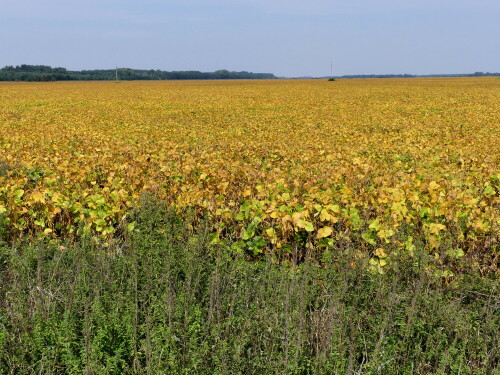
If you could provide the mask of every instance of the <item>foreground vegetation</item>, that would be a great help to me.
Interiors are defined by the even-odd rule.
[[[480,374],[492,374],[499,370],[499,293],[497,280],[469,275],[453,286],[436,279],[427,272],[429,256],[419,247],[413,261],[398,261],[399,266],[383,275],[370,273],[368,264],[352,265],[356,252],[353,248],[331,248],[332,252],[341,252],[340,262],[323,261],[322,266],[311,258],[299,263],[293,260],[276,264],[271,256],[258,262],[250,262],[228,246],[210,244],[208,222],[194,232],[192,225],[158,202],[144,199],[140,209],[130,214],[136,223],[135,229],[125,237],[106,243],[97,237],[82,237],[74,244],[52,244],[42,240],[33,244],[0,245],[0,374],[114,374],[133,373],[156,374]]]

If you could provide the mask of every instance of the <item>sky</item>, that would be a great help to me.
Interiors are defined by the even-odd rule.
[[[0,0],[0,65],[40,64],[65,67],[72,70],[123,67],[142,69],[214,71],[220,69],[273,73],[279,77],[328,76],[333,62],[333,75],[360,74],[426,74],[492,72],[500,72],[500,0],[231,0]]]

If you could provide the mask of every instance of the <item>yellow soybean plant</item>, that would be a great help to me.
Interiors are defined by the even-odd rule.
[[[254,256],[269,251],[334,256],[332,248],[351,248],[370,261],[374,269],[383,272],[395,255],[413,256],[416,248],[423,248],[442,262],[469,262],[484,271],[497,271],[500,197],[500,80],[493,78],[436,78],[432,79],[340,80],[333,83],[320,80],[145,82],[0,83],[0,218],[12,239],[24,236],[73,237],[85,231],[109,238],[121,227],[134,229],[127,215],[145,191],[152,193],[180,211],[190,209],[201,215],[208,213],[214,224],[212,242],[230,240],[234,248]]]

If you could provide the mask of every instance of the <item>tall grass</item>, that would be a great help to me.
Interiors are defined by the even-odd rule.
[[[222,246],[211,245],[205,229],[194,231],[189,224],[157,202],[147,201],[134,215],[137,230],[119,242],[107,243],[91,238],[82,238],[76,245],[66,246],[45,243],[0,245],[0,374],[371,374],[493,374],[499,372],[498,331],[500,321],[497,280],[470,276],[451,288],[425,273],[426,258],[423,253],[417,262],[405,263],[384,275],[372,275],[361,265],[352,267],[348,248],[338,262],[320,265],[312,260],[296,264],[275,264],[272,260],[250,261]]]

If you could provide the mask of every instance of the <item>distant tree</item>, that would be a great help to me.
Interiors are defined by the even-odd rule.
[[[23,64],[19,66],[6,66],[0,70],[0,81],[46,81],[69,80],[115,80],[115,69],[95,70],[69,71],[61,67],[53,68],[49,66],[41,65],[31,65]],[[207,79],[271,79],[276,78],[273,74],[267,73],[231,72],[227,70],[221,70],[214,72],[184,71],[178,71],[172,72],[157,70],[137,70],[126,68],[118,69],[121,79],[132,80],[166,80]]]

